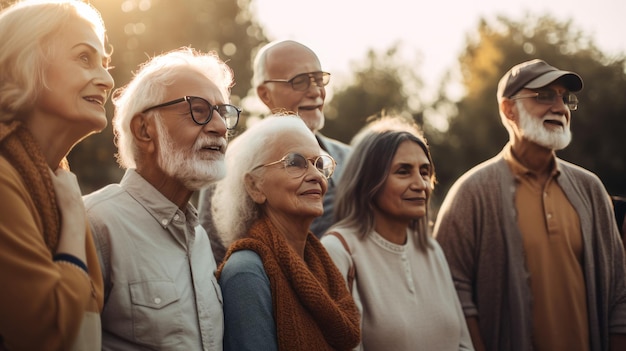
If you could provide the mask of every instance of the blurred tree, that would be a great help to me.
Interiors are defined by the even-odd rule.
[[[443,92],[433,108],[454,112],[449,119],[449,127],[446,131],[430,132],[430,139],[436,164],[440,186],[439,195],[443,196],[451,184],[466,170],[498,153],[509,138],[500,120],[496,98],[497,83],[503,74],[511,67],[518,63],[535,58],[540,58],[561,69],[575,71],[583,77],[585,87],[578,95],[580,101],[579,110],[572,113],[572,125],[573,141],[566,149],[558,152],[560,157],[591,170],[599,176],[612,194],[626,194],[626,148],[623,143],[626,130],[626,101],[623,97],[626,90],[626,62],[624,56],[608,57],[595,46],[592,40],[573,27],[570,21],[560,22],[549,16],[533,16],[528,14],[520,21],[498,16],[493,22],[481,19],[476,32],[468,36],[465,50],[459,59],[462,84],[467,94],[458,102],[451,101]]]
[[[259,46],[267,41],[262,29],[255,21],[249,9],[251,0],[187,0],[181,1],[159,0],[91,0],[92,4],[99,9],[107,26],[108,38],[114,49],[112,64],[116,67],[112,72],[119,86],[126,84],[137,67],[149,57],[184,46],[190,46],[202,51],[215,51],[234,70],[236,83],[232,90],[233,98],[238,100],[247,94],[250,87],[250,80],[252,75],[251,60]]]
[[[159,0],[91,0],[92,4],[100,11],[106,25],[109,44],[113,47],[112,66],[111,72],[118,88],[127,84],[140,64],[152,56],[184,46],[189,46],[202,51],[215,51],[234,70],[236,83],[232,90],[232,102],[238,105],[250,88],[251,70],[251,60],[259,47],[267,41],[264,32],[254,19],[249,9],[251,0],[187,0],[181,1]],[[113,143],[112,129],[110,125],[101,133],[88,138],[76,146],[69,156],[71,167],[78,175],[84,193],[88,193],[109,183],[118,181],[122,173],[115,162],[114,156],[116,149]],[[107,102],[107,113],[111,119],[113,115],[113,104]]]
[[[400,44],[396,43],[384,52],[380,53],[370,49],[364,62],[354,70],[352,82],[336,90],[332,99],[326,106],[326,123],[322,133],[326,135],[348,143],[351,139],[365,124],[368,118],[383,113],[410,113],[409,110],[414,111],[414,116],[421,124],[421,101],[417,93],[422,86],[422,81],[415,73],[415,65],[409,65],[399,54]]]

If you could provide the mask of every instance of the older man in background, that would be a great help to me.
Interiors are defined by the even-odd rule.
[[[323,136],[320,132],[324,125],[325,119],[323,110],[326,94],[325,86],[329,83],[330,77],[329,73],[322,71],[321,64],[317,56],[310,48],[296,41],[286,40],[272,42],[264,46],[258,53],[255,59],[253,68],[254,72],[252,82],[260,99],[273,113],[286,112],[298,115],[315,135],[317,141],[322,149],[336,160],[337,165],[333,178],[338,180],[342,173],[344,160],[350,150],[349,146],[336,140]],[[310,229],[319,238],[333,222],[332,216],[335,193],[335,183],[331,180],[323,202],[324,214],[313,222]],[[199,209],[201,222],[212,237],[214,245],[218,240],[212,236],[215,231],[211,218],[211,198],[212,190],[210,188],[200,193]],[[216,256],[223,255],[223,251],[215,247]]]

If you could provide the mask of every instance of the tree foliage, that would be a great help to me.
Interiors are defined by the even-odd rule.
[[[442,82],[436,102],[428,107],[421,96],[422,82],[416,71],[419,62],[409,62],[400,55],[400,44],[395,44],[383,52],[369,51],[363,62],[355,64],[352,81],[336,90],[333,99],[327,102],[325,134],[346,142],[364,125],[369,117],[385,111],[409,114],[424,127],[431,147],[439,181],[435,202],[463,172],[500,151],[509,136],[500,121],[496,99],[496,89],[499,78],[513,65],[534,58],[540,58],[557,67],[579,73],[585,82],[585,89],[578,94],[580,102],[579,110],[574,112],[571,126],[574,138],[569,147],[559,153],[560,157],[584,167],[598,174],[612,194],[626,195],[626,149],[622,141],[626,127],[626,57],[622,54],[612,58],[601,52],[591,39],[569,21],[561,22],[551,17],[528,14],[517,20],[501,16],[480,20],[476,29],[467,35],[464,52],[459,56],[458,79],[451,72],[450,81]],[[257,24],[249,10],[251,0],[190,0],[180,1],[158,0],[90,0],[101,12],[108,29],[108,40],[114,49],[112,74],[118,87],[125,85],[139,65],[151,56],[183,46],[190,46],[203,51],[214,50],[235,72],[236,85],[232,89],[235,105],[250,91],[251,61],[259,47],[267,41],[262,28]],[[110,126],[101,133],[88,138],[76,146],[69,157],[74,171],[78,174],[84,193],[120,179],[121,173],[115,162],[112,130]],[[423,119],[425,109],[448,115],[448,129],[444,131],[435,128]],[[459,100],[447,96],[448,87],[460,79],[466,94]],[[108,101],[106,110],[111,119],[113,113],[113,105]],[[1,7],[14,1],[0,0]]]
[[[465,171],[480,162],[497,154],[508,139],[508,135],[500,120],[496,98],[497,83],[503,74],[511,67],[518,63],[535,58],[540,58],[559,68],[576,72],[583,77],[585,87],[578,95],[580,102],[578,111],[573,112],[571,127],[574,141],[565,149],[557,153],[560,157],[586,168],[599,175],[611,193],[626,194],[626,151],[622,139],[626,130],[626,100],[622,97],[626,89],[625,56],[608,57],[595,46],[592,40],[572,25],[571,21],[560,22],[549,16],[537,16],[527,15],[519,22],[502,16],[490,21],[481,19],[476,32],[469,35],[464,53],[459,58],[460,70],[466,94],[461,100],[455,103],[457,113],[449,118],[449,130],[431,135],[431,142],[441,188],[446,192],[452,182]],[[453,103],[443,95],[437,104],[445,105]]]
[[[108,38],[114,49],[113,64],[116,68],[112,71],[119,87],[130,80],[132,72],[149,57],[184,46],[190,46],[202,51],[214,51],[229,64],[235,73],[236,84],[232,90],[234,97],[239,99],[247,94],[252,74],[251,60],[259,45],[267,41],[262,28],[257,24],[249,10],[251,0],[190,0],[180,1],[158,0],[92,0],[91,3],[100,10],[107,27]]]
[[[353,71],[353,81],[337,90],[332,99],[327,105],[326,116],[326,125],[323,131],[328,136],[347,142],[364,126],[368,118],[383,113],[409,113],[411,102],[418,107],[421,103],[418,96],[411,96],[407,88],[412,87],[411,92],[417,92],[422,83],[415,73],[415,67],[408,66],[400,57],[399,52],[400,44],[394,44],[384,52],[378,53],[370,49],[364,62]],[[421,114],[414,110],[415,118],[421,118]]]

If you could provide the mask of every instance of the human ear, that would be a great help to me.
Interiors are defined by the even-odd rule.
[[[249,173],[245,173],[244,182],[247,194],[253,199],[253,201],[258,204],[264,204],[267,199],[264,193],[259,187],[260,180]]]
[[[153,123],[149,123],[149,122],[145,114],[141,113],[137,113],[131,120],[130,125],[131,132],[136,141],[137,145],[141,148],[148,152],[153,152],[155,148],[156,134]]]
[[[508,120],[515,121],[516,119],[516,111],[515,104],[513,100],[507,99],[503,99],[500,103],[500,108],[503,113]]]
[[[271,94],[268,88],[265,85],[261,85],[257,87],[257,94],[261,100],[264,104],[271,107],[272,105],[272,101]]]

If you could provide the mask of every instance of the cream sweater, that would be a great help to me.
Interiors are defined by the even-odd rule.
[[[360,349],[368,351],[385,350],[436,350],[440,351],[453,350],[473,350],[463,314],[454,288],[449,270],[442,251],[436,242],[430,238],[433,247],[425,253],[417,248],[409,234],[406,245],[396,245],[386,240],[374,231],[362,239],[352,229],[342,228],[332,228],[340,232],[350,247],[351,256],[344,248],[338,238],[331,236],[322,237],[322,242],[345,279],[350,265],[355,265],[356,275],[353,287],[353,296],[362,315],[362,344]]]

